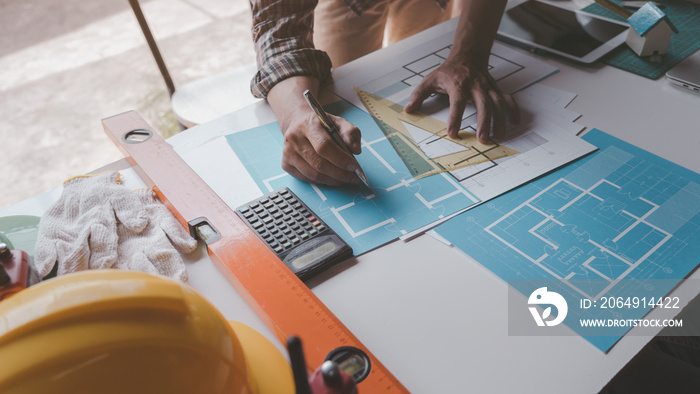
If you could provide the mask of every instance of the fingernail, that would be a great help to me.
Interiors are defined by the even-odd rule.
[[[357,166],[355,164],[351,164],[346,167],[346,168],[348,171],[352,171],[353,172],[357,170]]]

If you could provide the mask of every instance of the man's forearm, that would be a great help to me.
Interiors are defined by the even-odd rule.
[[[464,0],[461,13],[452,48],[449,55],[454,58],[458,58],[464,62],[482,61],[487,62],[491,48],[497,32],[499,23],[507,2],[507,0]]]
[[[273,87],[281,81],[297,76],[305,75],[312,76],[321,81],[328,80],[330,76],[331,62],[326,53],[314,48],[313,39],[313,12],[318,0],[252,0],[250,3],[253,16],[253,27],[252,32],[259,70],[251,83],[251,90],[254,96],[265,98]]]
[[[311,111],[303,96],[303,92],[308,88],[314,96],[317,96],[320,83],[317,78],[306,76],[294,76],[281,81],[274,86],[269,92],[267,98],[268,102],[272,108],[281,124],[281,129],[285,131],[288,125],[284,123],[293,118],[294,113]]]

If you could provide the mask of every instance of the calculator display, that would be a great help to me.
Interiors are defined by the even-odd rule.
[[[321,258],[322,258],[330,254],[337,249],[337,245],[330,241],[322,244],[313,249],[306,253],[296,258],[290,262],[295,268],[301,269],[305,268],[310,264]]]

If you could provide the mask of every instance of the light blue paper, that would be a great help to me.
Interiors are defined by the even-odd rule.
[[[581,138],[597,146],[599,150],[559,170],[461,214],[436,229],[437,233],[527,296],[536,289],[538,280],[568,278],[568,285],[564,279],[553,282],[562,284],[555,289],[571,303],[581,299],[581,291],[592,296],[639,297],[663,297],[700,263],[700,175],[597,130],[593,130]],[[569,313],[564,322],[602,351],[607,351],[628,331],[629,327],[605,331],[604,337],[573,327],[579,318],[642,318],[651,307],[626,310],[576,310],[569,305]]]
[[[281,165],[283,138],[277,122],[228,135],[227,140],[257,184],[264,193],[286,186],[301,198],[309,207],[353,248],[354,254],[358,255],[469,206],[479,200],[463,188],[447,174],[439,174],[415,181],[370,115],[344,101],[340,101],[326,107],[327,112],[344,117],[362,130],[363,154],[356,156],[372,187],[371,191],[364,186],[332,187],[314,186],[297,180],[283,171]]]

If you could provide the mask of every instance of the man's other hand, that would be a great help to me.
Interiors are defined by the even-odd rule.
[[[447,59],[444,63],[424,78],[422,82],[413,91],[405,108],[405,112],[413,112],[419,109],[424,100],[434,93],[449,95],[448,136],[455,138],[459,130],[466,105],[471,101],[476,109],[477,113],[477,137],[480,142],[487,143],[492,133],[497,138],[505,137],[507,119],[514,123],[519,123],[519,110],[515,101],[510,95],[500,91],[495,81],[491,76],[486,68],[458,60]]]

